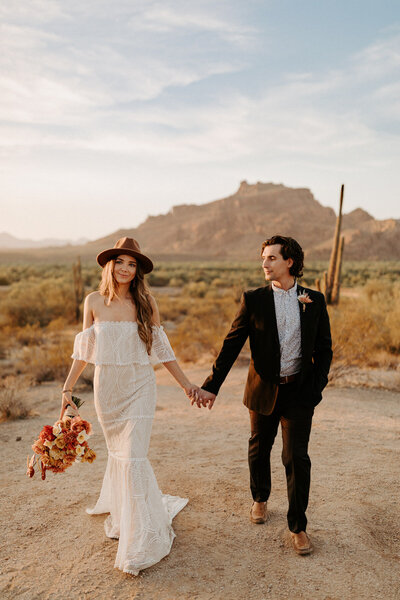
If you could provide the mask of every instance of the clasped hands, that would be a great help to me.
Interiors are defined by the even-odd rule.
[[[204,407],[208,407],[208,409],[211,409],[216,399],[216,395],[203,389],[196,385],[192,385],[185,390],[186,394],[191,401],[191,405],[197,404],[198,408]]]

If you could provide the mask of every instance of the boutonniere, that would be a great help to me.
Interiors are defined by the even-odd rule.
[[[302,304],[303,312],[304,312],[306,308],[306,304],[311,303],[313,302],[309,296],[307,292],[304,292],[298,295],[298,301]]]

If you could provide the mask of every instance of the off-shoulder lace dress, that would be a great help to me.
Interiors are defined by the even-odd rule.
[[[87,509],[88,514],[110,513],[104,522],[107,537],[120,539],[114,567],[136,576],[140,570],[151,566],[169,554],[175,535],[171,525],[173,517],[187,504],[188,499],[162,494],[147,456],[156,402],[156,383],[152,364],[176,360],[163,327],[153,327],[153,344],[151,357],[147,353],[145,345],[139,337],[137,323],[132,321],[105,321],[96,323],[76,335],[72,358],[95,364],[94,383],[94,399],[97,415],[106,440],[108,451],[108,461],[99,498],[93,509]]]

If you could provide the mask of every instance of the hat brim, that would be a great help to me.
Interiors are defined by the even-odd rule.
[[[153,262],[145,255],[135,251],[129,249],[121,248],[111,248],[103,251],[97,255],[96,259],[98,264],[102,267],[104,267],[108,261],[120,255],[126,254],[135,257],[141,265],[144,273],[147,274],[153,270]]]

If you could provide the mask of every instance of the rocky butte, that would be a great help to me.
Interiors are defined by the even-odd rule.
[[[62,248],[35,249],[29,252],[29,259],[54,259],[74,257],[79,253],[84,260],[92,260],[97,253],[106,247],[112,247],[117,239],[124,236],[133,237],[139,241],[143,250],[158,260],[163,259],[184,260],[203,259],[218,260],[230,259],[243,261],[257,259],[260,246],[265,238],[276,233],[295,237],[303,247],[308,259],[329,259],[336,218],[334,210],[323,206],[314,197],[310,190],[305,188],[290,188],[280,184],[258,182],[252,185],[243,180],[237,191],[228,197],[201,205],[185,204],[175,206],[166,214],[148,217],[139,227],[120,229],[107,236],[80,246],[66,246]],[[377,220],[359,207],[343,217],[342,232],[345,237],[345,260],[400,260],[400,221],[395,219]],[[13,251],[11,259],[22,258],[22,252]]]
[[[265,238],[276,233],[295,237],[305,249],[308,259],[329,259],[336,218],[334,210],[323,206],[316,200],[310,190],[305,188],[289,188],[281,184],[259,182],[252,184],[242,181],[236,193],[225,198],[201,205],[184,204],[173,207],[168,214],[150,217],[137,228],[120,230],[107,237],[91,243],[100,249],[125,234],[139,239],[142,249],[157,256],[174,256],[184,258],[249,260],[258,258],[258,250]],[[395,260],[400,258],[400,221],[393,219],[379,221],[359,208],[343,216],[342,232],[345,237],[345,259]]]

